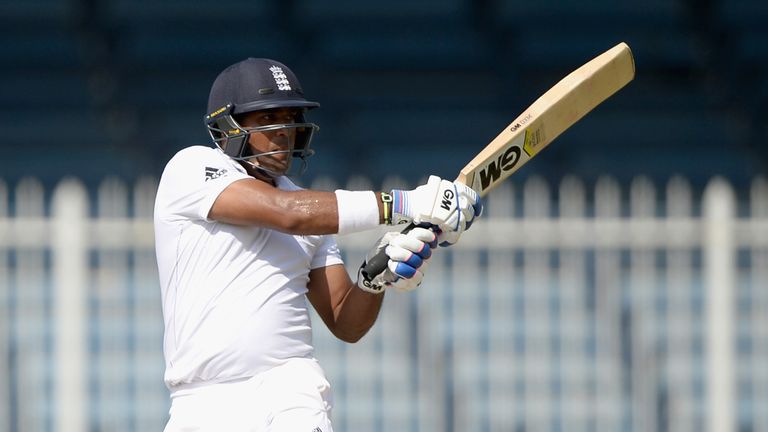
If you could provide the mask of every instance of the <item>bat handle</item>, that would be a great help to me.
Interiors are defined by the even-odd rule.
[[[369,260],[366,263],[361,272],[366,281],[370,281],[376,275],[377,275],[386,269],[389,259],[388,255],[386,253],[384,248]],[[406,234],[417,226],[411,222],[408,226],[401,231],[402,234]]]

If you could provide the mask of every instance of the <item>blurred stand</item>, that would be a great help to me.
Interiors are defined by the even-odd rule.
[[[340,183],[361,173],[379,183],[394,170],[411,182],[431,171],[448,178],[531,102],[577,66],[620,41],[627,41],[636,55],[636,81],[573,127],[519,177],[540,176],[554,183],[571,173],[590,182],[607,173],[625,184],[640,174],[662,183],[675,174],[684,175],[699,194],[713,175],[725,176],[739,190],[746,190],[753,177],[768,172],[768,126],[762,117],[768,103],[768,5],[762,0],[535,1],[489,0],[391,0],[387,2],[288,0],[222,0],[213,8],[203,0],[36,0],[23,2],[0,0],[3,69],[0,73],[0,126],[5,140],[0,152],[3,179],[12,183],[32,173],[50,190],[64,175],[77,176],[92,190],[110,173],[131,182],[145,175],[158,176],[167,160],[182,147],[210,142],[202,123],[209,88],[219,70],[248,56],[280,59],[297,72],[309,97],[323,105],[309,116],[322,127],[313,144],[318,151],[309,168],[310,180],[330,174]]]

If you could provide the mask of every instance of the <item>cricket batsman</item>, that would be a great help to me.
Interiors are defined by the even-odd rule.
[[[332,388],[313,354],[309,303],[336,337],[350,343],[357,341],[374,325],[386,290],[410,291],[419,286],[436,245],[453,245],[483,210],[477,192],[462,184],[430,176],[428,182],[414,189],[383,192],[337,190],[333,193],[298,188],[289,177],[301,174],[314,151],[309,144],[318,127],[306,119],[306,112],[320,105],[305,98],[300,82],[287,66],[271,59],[248,58],[223,70],[212,84],[205,121],[213,146],[192,146],[179,151],[166,165],[159,184],[154,211],[155,240],[164,318],[165,382],[171,393],[170,417],[164,431],[331,432]],[[389,258],[386,268],[378,274],[361,274],[352,282],[341,258],[335,236],[406,222],[421,225],[405,234],[390,232],[374,244],[366,260],[384,250]]]

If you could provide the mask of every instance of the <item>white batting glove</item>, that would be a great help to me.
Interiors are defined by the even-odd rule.
[[[423,279],[425,269],[433,249],[437,246],[437,236],[433,231],[419,226],[406,233],[392,232],[385,234],[369,252],[358,273],[358,286],[365,291],[378,294],[391,287],[401,291],[411,291],[420,285]],[[362,271],[368,261],[379,253],[383,249],[389,258],[387,266],[381,273],[365,277]]]
[[[436,176],[430,176],[426,185],[422,185],[411,191],[392,190],[393,202],[393,224],[412,222],[416,224],[425,223],[438,226],[439,235],[438,240],[441,246],[449,246],[457,242],[461,234],[472,225],[476,217],[481,215],[483,206],[479,196],[473,189],[461,183],[444,180]]]

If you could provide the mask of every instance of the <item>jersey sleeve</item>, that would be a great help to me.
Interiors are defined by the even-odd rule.
[[[310,264],[310,268],[313,269],[325,267],[338,264],[344,264],[334,235],[324,235],[322,240],[313,257]]]
[[[200,146],[186,149],[176,154],[168,163],[163,173],[158,190],[158,202],[164,206],[161,210],[165,217],[172,219],[177,217],[198,220],[210,221],[208,214],[214,202],[221,192],[233,182],[250,177],[230,161],[216,152],[218,150]]]

